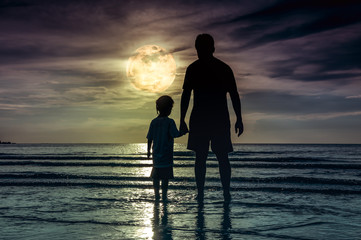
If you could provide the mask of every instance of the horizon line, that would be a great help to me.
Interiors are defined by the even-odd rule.
[[[20,143],[14,142],[9,143],[11,144],[5,143],[7,144],[1,144],[0,142],[0,145],[7,145],[26,144],[148,144],[145,142],[95,142],[18,142]],[[302,142],[296,143],[298,142],[285,143],[279,142],[281,143],[266,143],[268,142],[260,143],[255,143],[249,142],[245,143],[241,143],[237,142],[239,143],[232,143],[232,145],[282,145],[332,145],[361,145],[361,143],[308,143]],[[188,143],[176,143],[174,144],[181,145],[185,145]]]

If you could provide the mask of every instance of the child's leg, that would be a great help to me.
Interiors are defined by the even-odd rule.
[[[159,191],[160,187],[160,183],[159,179],[153,179],[153,184],[155,196],[156,199],[159,199],[160,197]]]
[[[164,200],[167,199],[167,195],[169,180],[167,179],[163,179],[162,182],[162,197]]]

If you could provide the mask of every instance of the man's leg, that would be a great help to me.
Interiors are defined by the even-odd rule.
[[[224,152],[222,153],[216,153],[216,156],[219,163],[219,170],[222,184],[223,188],[223,194],[226,201],[230,200],[230,186],[231,172],[231,168],[230,163],[228,157],[228,153]]]
[[[205,149],[196,151],[195,171],[196,182],[198,193],[197,199],[200,201],[203,201],[204,195],[205,176],[206,174],[206,161],[208,154],[208,147],[207,149],[205,148]]]
[[[158,200],[160,199],[159,188],[160,190],[160,180],[158,179],[153,179],[153,184],[155,196],[155,199]]]
[[[167,179],[163,179],[162,182],[162,199],[165,200],[167,199],[167,195],[169,180]]]

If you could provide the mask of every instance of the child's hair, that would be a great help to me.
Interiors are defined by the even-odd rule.
[[[169,96],[165,95],[160,97],[156,100],[156,105],[157,113],[159,113],[159,115],[165,116],[169,116],[171,112],[174,102],[172,98]]]

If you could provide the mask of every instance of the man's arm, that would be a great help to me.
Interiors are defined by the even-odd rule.
[[[181,98],[181,109],[180,126],[180,134],[181,136],[187,133],[188,132],[188,128],[186,122],[185,123],[185,118],[189,105],[189,103],[191,95],[191,89],[184,89]]]
[[[235,126],[235,131],[238,135],[238,137],[242,134],[244,130],[241,113],[241,103],[239,95],[236,87],[235,87],[231,89],[230,94],[231,99],[233,107],[235,113],[237,118]]]
[[[150,159],[151,153],[152,140],[148,139],[147,150],[147,155],[148,159]]]

